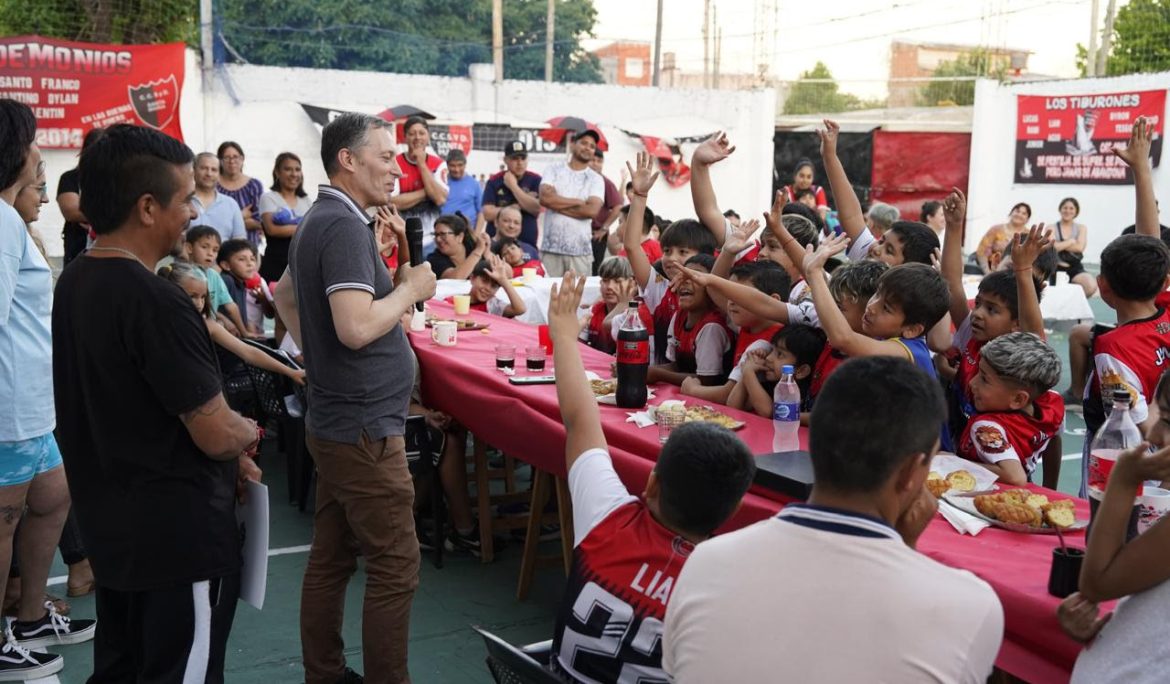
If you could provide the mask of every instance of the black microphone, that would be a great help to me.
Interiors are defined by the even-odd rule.
[[[419,266],[423,261],[422,235],[423,231],[422,222],[420,218],[416,217],[410,217],[405,219],[405,227],[410,257],[409,261],[412,267]],[[415,306],[417,311],[421,312],[425,309],[423,302],[416,302]]]

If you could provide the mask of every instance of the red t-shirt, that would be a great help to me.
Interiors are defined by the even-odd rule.
[[[406,193],[424,189],[420,171],[416,163],[404,153],[397,155],[396,160],[402,173],[398,181],[399,193]],[[438,174],[440,182],[447,183],[445,168],[440,174],[439,169],[445,163],[442,158],[428,153],[426,161],[427,167],[434,174]]]
[[[532,268],[536,269],[537,275],[542,277],[546,275],[545,271],[541,262],[536,259],[532,259],[518,266],[513,266],[513,278],[518,278],[523,276],[523,270],[526,268]]]
[[[834,349],[826,343],[815,365],[809,388],[810,401],[815,399],[832,371],[847,359],[845,355]]]
[[[734,332],[727,326],[724,313],[717,309],[712,309],[705,314],[694,326],[688,329],[686,325],[687,313],[680,310],[674,317],[672,332],[674,348],[674,361],[678,370],[687,373],[696,372],[697,367],[696,350],[696,345],[699,334],[704,328],[710,325],[716,325],[724,329],[729,340],[734,340]],[[726,377],[731,367],[731,348],[724,357],[722,375]]]
[[[751,344],[760,340],[770,342],[773,336],[785,326],[778,324],[774,324],[763,329],[757,333],[753,333],[746,329],[741,329],[737,336],[732,365],[738,365],[742,355]]]
[[[1132,398],[1132,415],[1135,422],[1140,423],[1148,417],[1148,407],[1159,379],[1167,367],[1167,361],[1170,357],[1170,309],[1158,309],[1154,316],[1129,322],[1094,337],[1092,344],[1093,367],[1088,384],[1089,392],[1084,406],[1087,425],[1094,431],[1103,421],[1107,411],[1102,399],[1118,389],[1126,390]]]
[[[1026,472],[1031,475],[1053,435],[1058,434],[1066,413],[1063,400],[1058,393],[1050,390],[1036,398],[1034,404],[1036,416],[1020,411],[1012,411],[992,413],[979,413],[973,416],[964,430],[957,449],[958,455],[974,462],[996,463],[1011,459],[1018,459]]]
[[[651,265],[661,259],[663,255],[663,251],[658,240],[652,239],[645,239],[641,244],[642,249]],[[624,248],[618,255],[626,258],[628,256],[627,252]]]
[[[592,305],[590,320],[585,333],[585,341],[590,346],[608,354],[613,354],[616,350],[616,341],[613,337],[611,326],[604,325],[604,320],[609,313],[604,302],[599,300]],[[653,318],[645,303],[640,303],[638,309],[639,317],[648,331],[653,329]]]

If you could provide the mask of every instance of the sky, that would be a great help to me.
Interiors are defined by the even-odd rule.
[[[793,0],[711,0],[723,32],[722,73],[753,71],[753,55],[771,63],[771,72],[782,79],[793,79],[823,60],[845,91],[864,97],[884,96],[891,42],[894,38],[1031,50],[1028,72],[1063,77],[1076,77],[1076,43],[1089,44],[1091,0],[824,0],[798,3]],[[663,52],[675,51],[681,71],[703,73],[703,0],[664,0]],[[593,0],[599,16],[595,29],[598,40],[587,43],[590,49],[619,39],[654,42],[656,0]],[[775,11],[757,27],[757,6]],[[1100,1],[1102,21],[1107,1]],[[779,22],[778,32],[769,28]]]

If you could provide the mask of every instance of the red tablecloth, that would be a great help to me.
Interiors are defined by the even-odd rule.
[[[542,470],[564,476],[564,431],[553,385],[514,386],[495,367],[494,347],[498,344],[516,345],[517,373],[524,376],[524,348],[538,344],[536,327],[472,311],[471,318],[491,325],[486,331],[459,332],[456,347],[440,347],[430,341],[430,331],[409,334],[421,366],[424,397],[430,407],[449,413],[484,441]],[[960,535],[940,515],[931,523],[919,541],[918,550],[943,563],[970,571],[987,581],[998,594],[1005,612],[1005,639],[996,664],[1013,675],[1034,683],[1067,681],[1080,646],[1061,632],[1054,614],[1059,601],[1047,593],[1047,580],[1055,536],[1017,534],[990,527],[975,537]],[[600,413],[616,470],[632,492],[641,493],[660,448],[656,427],[640,428],[626,422],[626,410],[603,405]],[[735,529],[768,517],[791,500],[773,491],[753,486],[736,516],[723,529]],[[736,434],[757,454],[771,452],[772,423],[755,415],[720,407],[723,411],[748,424]],[[586,368],[608,378],[612,357],[582,345],[582,355]],[[655,402],[680,396],[676,387],[660,384],[655,386]],[[441,317],[452,317],[451,306],[431,301],[431,310]],[[1087,517],[1088,503],[1079,501],[1077,517]],[[1070,536],[1070,544],[1084,546],[1083,535]],[[807,434],[801,429],[801,445],[806,446]],[[550,356],[545,373],[553,372]]]

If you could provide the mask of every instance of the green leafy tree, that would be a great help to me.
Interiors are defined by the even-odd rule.
[[[863,100],[852,94],[840,92],[840,88],[827,66],[818,61],[812,70],[802,72],[799,80],[794,84],[785,101],[783,113],[790,115],[828,113],[872,108],[884,106],[883,102],[875,100]]]
[[[1114,21],[1111,49],[1106,59],[1105,76],[1116,76],[1134,73],[1160,72],[1170,70],[1170,0],[1133,0],[1119,9]],[[1082,76],[1087,76],[1088,52],[1084,45],[1078,43],[1076,62]]]
[[[985,50],[975,50],[958,56],[955,60],[940,62],[932,76],[949,78],[970,76],[970,80],[946,81],[938,80],[929,82],[919,92],[919,103],[924,106],[957,105],[964,106],[973,105],[975,97],[975,78],[994,78],[1002,81],[1006,74],[1008,63],[1008,57],[992,55]]]
[[[134,44],[179,41],[192,41],[196,39],[198,8],[197,0],[36,0],[32,2],[17,0],[0,0],[0,29],[7,35],[39,34],[45,36],[85,42]]]

